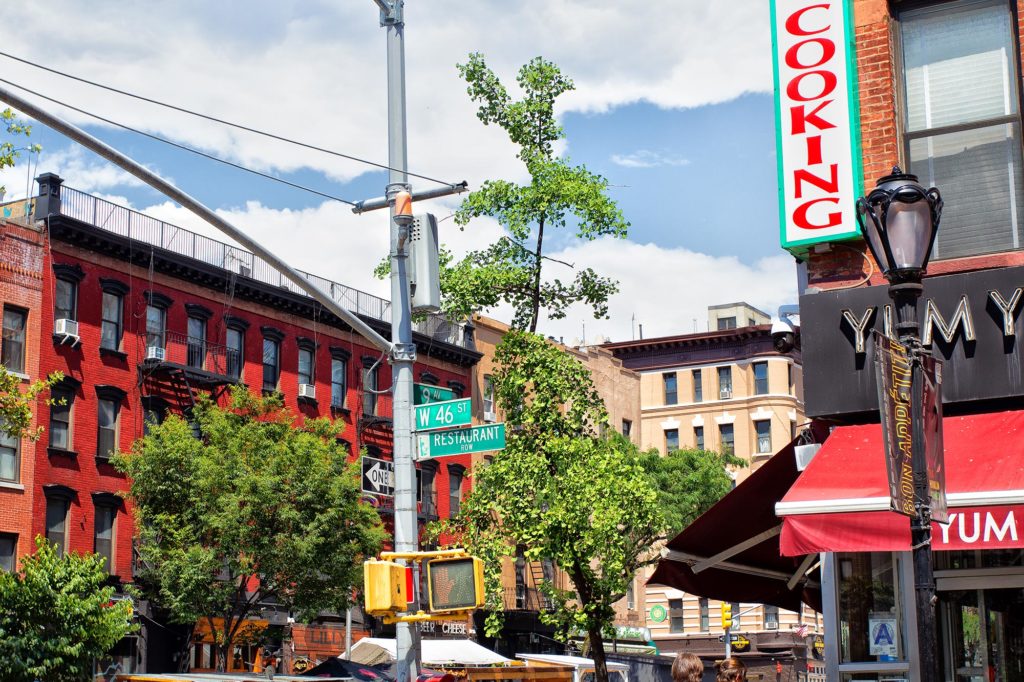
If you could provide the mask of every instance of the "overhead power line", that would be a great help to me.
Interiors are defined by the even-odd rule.
[[[125,96],[234,128],[319,152],[357,162],[388,171],[395,170],[406,173],[407,175],[443,185],[452,185],[457,184],[401,169],[395,169],[390,166],[292,139],[201,113],[123,90],[39,64],[0,50],[0,55],[36,68],[67,78]]]
[[[0,77],[0,82],[4,83],[56,104],[116,127],[129,131],[202,157],[284,185],[352,206],[356,206],[356,202],[351,201],[304,186],[263,172],[252,169],[193,148],[103,117],[8,80]]]

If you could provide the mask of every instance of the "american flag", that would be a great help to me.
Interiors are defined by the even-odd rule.
[[[808,634],[809,630],[809,626],[805,624],[801,624],[794,630],[795,634],[799,637],[804,637]]]

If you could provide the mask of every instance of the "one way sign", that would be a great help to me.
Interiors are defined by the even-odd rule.
[[[362,468],[362,492],[391,497],[394,493],[394,462],[366,456],[362,456],[361,460]]]

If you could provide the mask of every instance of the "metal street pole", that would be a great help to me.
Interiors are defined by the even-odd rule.
[[[413,364],[417,355],[412,335],[410,294],[407,269],[408,261],[406,250],[409,233],[409,223],[396,221],[395,197],[400,192],[408,192],[405,87],[403,0],[374,0],[380,9],[380,19],[387,32],[387,58],[389,181],[386,190],[391,218],[390,240],[392,332],[393,450],[395,477],[394,508],[394,548],[399,553],[415,552],[418,548],[418,535],[415,490],[415,466],[413,460]],[[418,632],[411,623],[398,622],[396,626],[396,660],[397,682],[409,682],[418,676],[419,648]]]
[[[923,370],[921,364],[922,349],[916,307],[923,288],[919,282],[905,282],[889,286],[889,293],[894,302],[897,320],[896,329],[900,341],[906,349],[911,362],[911,446],[915,515],[911,520],[911,537],[917,623],[918,657],[922,682],[940,682],[937,652],[937,623],[935,605],[935,588],[932,562],[930,497],[924,438]]]

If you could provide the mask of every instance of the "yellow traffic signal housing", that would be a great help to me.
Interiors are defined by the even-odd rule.
[[[733,623],[732,604],[723,602],[721,605],[721,624],[723,629],[730,629]]]
[[[429,608],[431,612],[452,612],[473,610],[483,606],[485,599],[483,561],[475,556],[449,559],[440,559],[429,561],[427,565]]]
[[[408,600],[406,590],[406,567],[395,562],[371,560],[364,562],[364,595],[366,612],[372,615],[379,615],[402,611],[406,611],[408,607]]]

